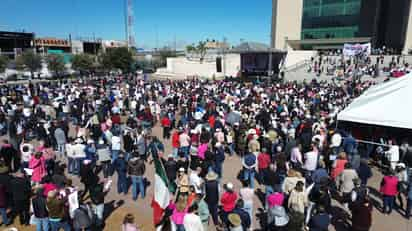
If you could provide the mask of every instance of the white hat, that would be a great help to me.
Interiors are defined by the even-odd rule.
[[[84,165],[87,165],[91,163],[91,160],[85,159],[83,162]]]
[[[94,144],[94,140],[90,139],[88,141],[87,139],[87,144]]]
[[[396,165],[397,167],[406,168],[406,165],[403,163],[399,163]]]
[[[233,190],[234,186],[231,182],[229,182],[226,184],[226,188],[229,190]]]
[[[99,139],[98,144],[103,145],[104,144],[104,140],[103,139]]]
[[[218,141],[215,145],[215,147],[221,147],[221,143],[219,142]]]
[[[179,167],[179,172],[184,172],[185,170],[182,166],[180,169]]]
[[[81,139],[80,137],[76,139],[75,142],[77,144],[81,144],[83,142],[82,137]]]

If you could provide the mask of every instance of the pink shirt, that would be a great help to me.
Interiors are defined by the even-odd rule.
[[[205,159],[205,152],[207,151],[208,145],[207,143],[203,143],[205,144],[201,144],[198,148],[198,157],[203,160]]]
[[[57,189],[57,186],[55,184],[49,183],[45,183],[47,184],[43,184],[43,194],[46,198],[49,192]]]
[[[267,200],[268,200],[269,207],[279,206],[283,205],[284,197],[285,196],[281,193],[275,192],[277,193],[274,193],[268,196]]]
[[[175,208],[171,217],[172,221],[177,225],[179,225],[183,224],[184,218],[187,213],[187,207],[184,211],[180,212]]]

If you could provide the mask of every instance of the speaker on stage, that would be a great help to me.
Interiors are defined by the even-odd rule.
[[[217,73],[221,73],[222,71],[222,59],[221,57],[217,57],[216,60],[216,67]]]

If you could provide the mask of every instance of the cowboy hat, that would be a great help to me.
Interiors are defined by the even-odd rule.
[[[209,171],[205,178],[205,179],[209,181],[215,180],[219,177],[218,176],[214,171]]]
[[[237,227],[241,225],[241,219],[239,215],[235,213],[232,213],[228,215],[228,219],[231,224],[235,227]]]

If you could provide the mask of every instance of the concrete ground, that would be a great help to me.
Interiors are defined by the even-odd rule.
[[[134,214],[137,223],[143,231],[155,230],[152,223],[152,210],[150,206],[153,194],[154,166],[148,164],[146,176],[151,183],[147,190],[147,195],[145,199],[138,199],[135,203],[131,198],[131,189],[127,195],[118,195],[116,187],[116,174],[113,178],[114,181],[111,189],[105,200],[106,204],[105,213],[107,217],[105,230],[121,230],[121,226],[124,216],[128,213]],[[380,212],[381,208],[381,201],[378,194],[378,188],[382,175],[374,168],[374,175],[369,183],[371,190],[371,194],[375,205],[373,215],[373,222],[372,231],[387,231],[391,230],[402,231],[408,231],[412,230],[412,220],[408,221],[403,217],[399,211],[395,211],[389,216],[384,215]],[[236,179],[237,174],[241,168],[241,163],[239,158],[235,156],[227,158],[224,163],[223,183],[233,182],[237,191],[240,187],[240,183]],[[333,225],[330,226],[330,230],[343,231],[350,231],[349,225],[350,223],[347,219],[349,215],[345,211],[337,202],[334,202],[334,214]],[[14,227],[20,230],[29,231],[35,230],[34,226],[26,227],[21,227],[17,224],[19,219],[15,219]],[[256,213],[257,209],[263,207],[256,195],[254,203],[254,212]],[[164,141],[166,148],[166,153],[171,153],[171,140]],[[158,125],[153,130],[154,135],[161,137],[161,130]],[[74,183],[81,189],[83,188],[76,177],[74,177]],[[259,228],[258,221],[254,218],[254,228]],[[211,226],[208,230],[215,230]]]

